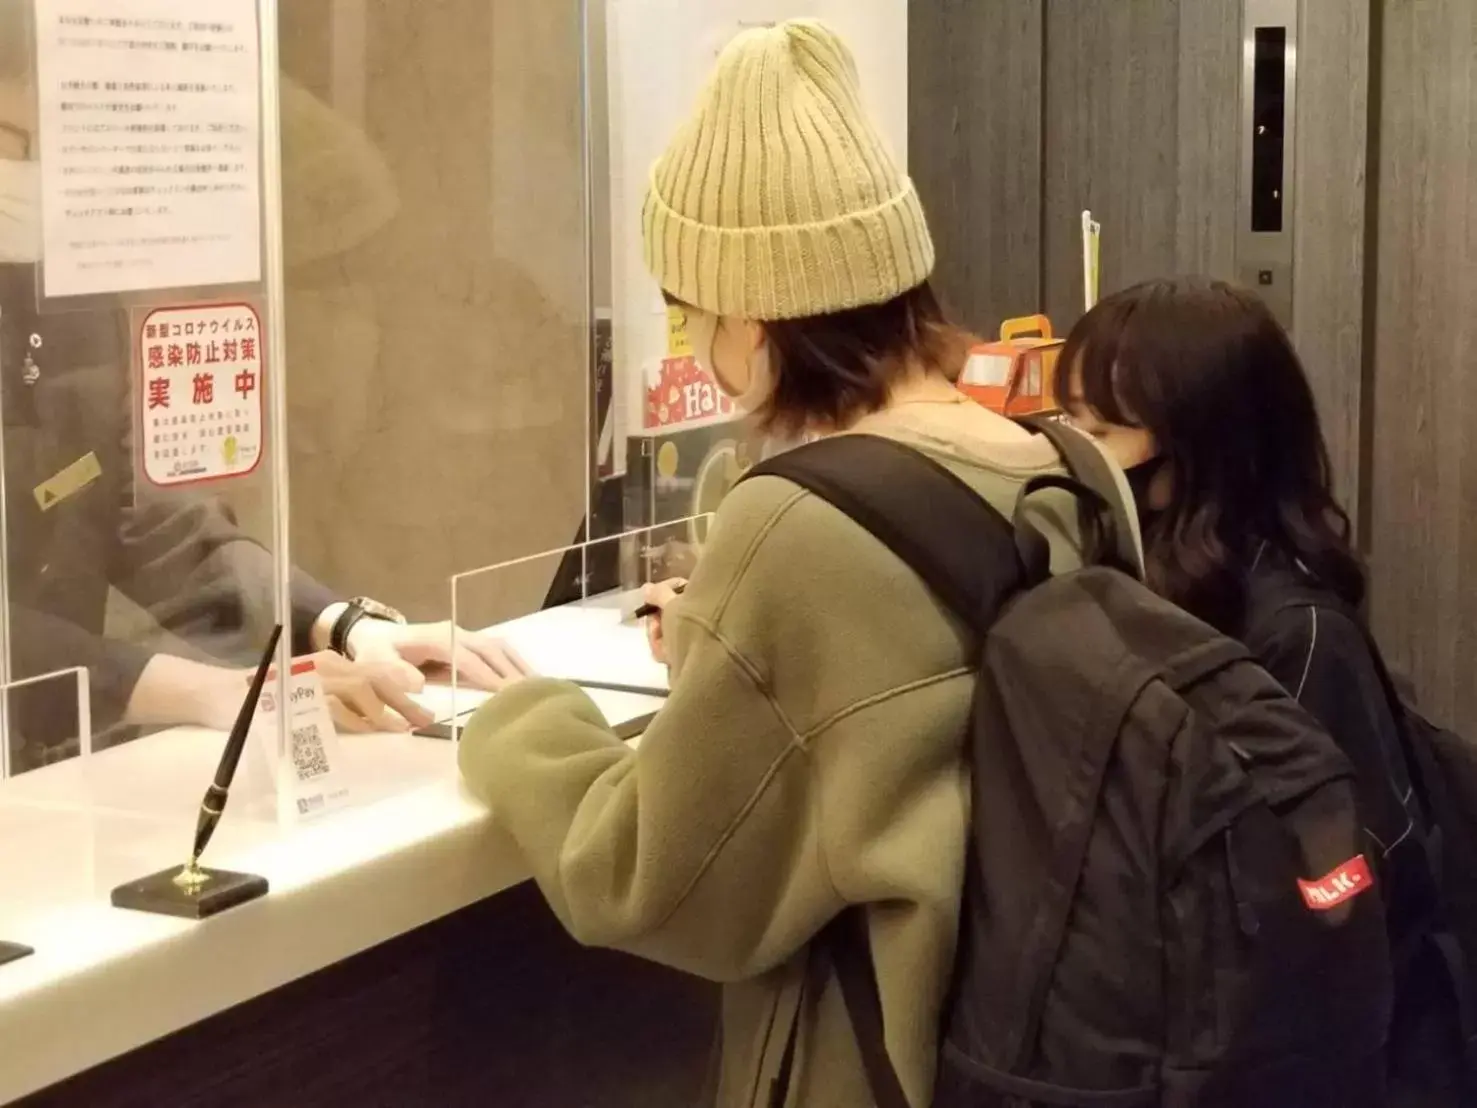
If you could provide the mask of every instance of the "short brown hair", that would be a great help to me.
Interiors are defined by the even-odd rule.
[[[771,348],[776,385],[765,405],[753,414],[761,431],[796,435],[815,423],[840,429],[884,407],[892,391],[916,365],[936,370],[953,382],[961,374],[972,339],[966,332],[950,323],[932,287],[926,282],[887,302],[826,315],[762,324]],[[666,293],[667,303],[687,307]]]

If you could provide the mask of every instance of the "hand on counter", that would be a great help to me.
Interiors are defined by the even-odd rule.
[[[497,691],[518,680],[533,675],[533,671],[512,646],[493,637],[453,628],[451,623],[397,625],[386,621],[362,620],[351,631],[349,647],[356,662],[422,670],[432,667],[444,667],[455,670],[459,682],[480,690]]]
[[[646,619],[646,629],[650,648],[653,658],[661,664],[668,664],[663,634],[661,611],[676,598],[687,585],[686,580],[674,578],[664,582],[649,584],[643,590],[644,602],[659,609],[659,613]]]
[[[324,651],[312,656],[327,695],[335,726],[340,733],[404,732],[433,723],[433,716],[411,698],[424,687],[424,678],[418,669],[397,658],[389,662],[378,662],[361,658],[351,661],[332,651]]]
[[[251,676],[250,671],[209,665],[167,655],[156,655],[138,683],[128,709],[128,722],[148,726],[193,725],[227,732],[236,719]],[[425,685],[421,672],[401,661],[391,665],[348,661],[336,653],[325,651],[310,656],[319,672],[336,728],[344,732],[402,732],[431,723],[433,717],[410,698]]]

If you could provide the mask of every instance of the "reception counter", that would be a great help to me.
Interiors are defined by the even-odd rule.
[[[268,798],[233,803],[209,852],[209,864],[264,875],[272,884],[269,896],[205,922],[193,923],[113,909],[107,899],[113,886],[180,861],[193,829],[195,806],[219,754],[221,736],[180,728],[0,784],[0,938],[33,946],[36,954],[0,968],[0,1104],[38,1093],[37,1104],[611,1104],[692,1104],[712,1030],[713,996],[707,986],[619,956],[578,950],[553,924],[513,847],[459,785],[451,743],[408,736],[345,737],[341,742],[350,806],[312,821],[283,826]],[[622,624],[615,608],[597,606],[548,612],[500,629],[541,672],[619,684],[647,684],[665,677],[646,657],[641,629]],[[629,1069],[637,1012],[648,1013],[646,1062],[663,1072],[631,1073],[628,1091],[598,1068],[602,1054]],[[572,1036],[593,1100],[576,1091],[547,1050]],[[617,694],[600,701],[613,724],[650,714],[661,701]],[[428,1062],[444,1046],[440,1073]]]

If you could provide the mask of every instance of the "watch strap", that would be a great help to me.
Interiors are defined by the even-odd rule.
[[[352,632],[362,619],[372,619],[399,624],[404,624],[405,618],[397,612],[377,602],[360,597],[349,601],[344,610],[335,621],[330,631],[329,646],[332,651],[352,660],[349,648],[349,639]]]
[[[366,610],[351,600],[335,621],[330,631],[329,646],[332,651],[349,658],[348,645],[349,634],[358,623],[367,616]]]

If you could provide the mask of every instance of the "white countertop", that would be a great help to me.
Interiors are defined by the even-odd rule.
[[[181,728],[0,783],[0,939],[35,946],[36,954],[0,968],[0,1104],[8,1103],[519,884],[528,876],[513,847],[460,787],[451,743],[405,736],[345,736],[340,746],[352,803],[342,810],[292,827],[279,824],[270,801],[232,802],[206,855],[207,865],[265,875],[272,889],[267,897],[200,923],[113,909],[108,896],[115,886],[181,862],[191,839],[199,799],[214,770],[223,739],[219,734]],[[665,687],[665,671],[650,660],[641,629],[621,624],[615,609],[598,605],[545,612],[499,629],[538,670],[551,675],[645,687]],[[644,697],[594,693],[613,724],[651,713],[661,701]]]

